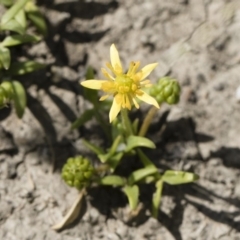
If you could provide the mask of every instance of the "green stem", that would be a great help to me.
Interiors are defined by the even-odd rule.
[[[131,123],[129,118],[128,115],[127,109],[121,109],[121,113],[122,123],[126,131],[127,135],[127,136],[132,135],[133,135],[133,131]]]
[[[148,157],[144,154],[140,148],[137,148],[137,153],[141,161],[144,166],[144,167],[148,167],[151,166],[156,169],[157,169],[156,167]]]
[[[145,118],[138,134],[140,136],[144,137],[146,134],[148,130],[153,118],[157,112],[158,110],[159,109],[154,106],[152,106],[148,112]]]

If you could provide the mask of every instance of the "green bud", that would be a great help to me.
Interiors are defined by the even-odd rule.
[[[169,77],[165,77],[160,79],[159,79],[158,83],[154,86],[152,87],[150,91],[150,95],[154,97],[157,101],[160,105],[161,104],[164,102],[165,102],[169,104],[174,104],[178,103],[180,96],[181,89],[178,82],[176,80]]]
[[[1,86],[5,91],[6,95],[5,93],[5,97],[8,99],[11,99],[13,95],[12,83],[8,81],[3,81],[5,82],[2,82]]]
[[[63,167],[62,172],[62,177],[67,184],[72,187],[75,187],[80,190],[85,187],[89,186],[92,181],[92,178],[95,173],[95,169],[94,168],[88,159],[81,156],[78,156],[74,158],[69,158],[66,163]]]

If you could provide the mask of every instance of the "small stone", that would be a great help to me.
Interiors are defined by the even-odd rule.
[[[219,83],[215,85],[214,88],[216,91],[223,91],[225,87],[225,84],[223,83]]]
[[[99,215],[99,213],[95,208],[91,208],[90,211],[90,221],[92,225],[94,225],[98,223]]]
[[[0,208],[0,222],[5,219],[9,217],[13,211],[14,208],[10,202],[6,201],[1,201]]]
[[[237,102],[240,102],[240,86],[239,86],[236,91],[236,96]]]

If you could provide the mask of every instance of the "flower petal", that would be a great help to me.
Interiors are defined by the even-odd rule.
[[[115,81],[113,80],[115,80],[114,77],[109,74],[106,69],[102,68],[101,69],[101,70],[103,74],[107,79]]]
[[[152,63],[154,64],[149,64],[144,67],[141,69],[142,75],[140,81],[146,78],[154,69],[158,64],[159,63]]]
[[[99,100],[99,101],[103,101],[107,99],[110,95],[103,95]]]
[[[134,97],[133,96],[132,100],[136,108],[139,109],[139,105]]]
[[[115,71],[117,70],[122,72],[122,65],[120,60],[118,51],[113,43],[110,48],[110,56],[111,64]]]
[[[109,117],[110,123],[116,118],[121,109],[121,105],[117,103],[116,99],[114,97],[112,106],[110,110]]]
[[[87,80],[80,83],[81,85],[87,88],[99,90],[102,88],[102,84],[108,81],[104,80],[96,80],[92,79],[94,80]]]
[[[142,101],[143,101],[149,104],[153,105],[158,108],[160,108],[159,105],[155,99],[143,91],[141,92],[144,94],[140,95],[136,95],[136,97]]]

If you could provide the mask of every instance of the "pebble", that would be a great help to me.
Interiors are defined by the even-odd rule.
[[[239,86],[236,91],[236,96],[237,102],[240,102],[240,86]]]
[[[0,208],[0,221],[5,219],[9,217],[11,214],[13,210],[13,207],[11,203],[6,201],[1,201]]]

